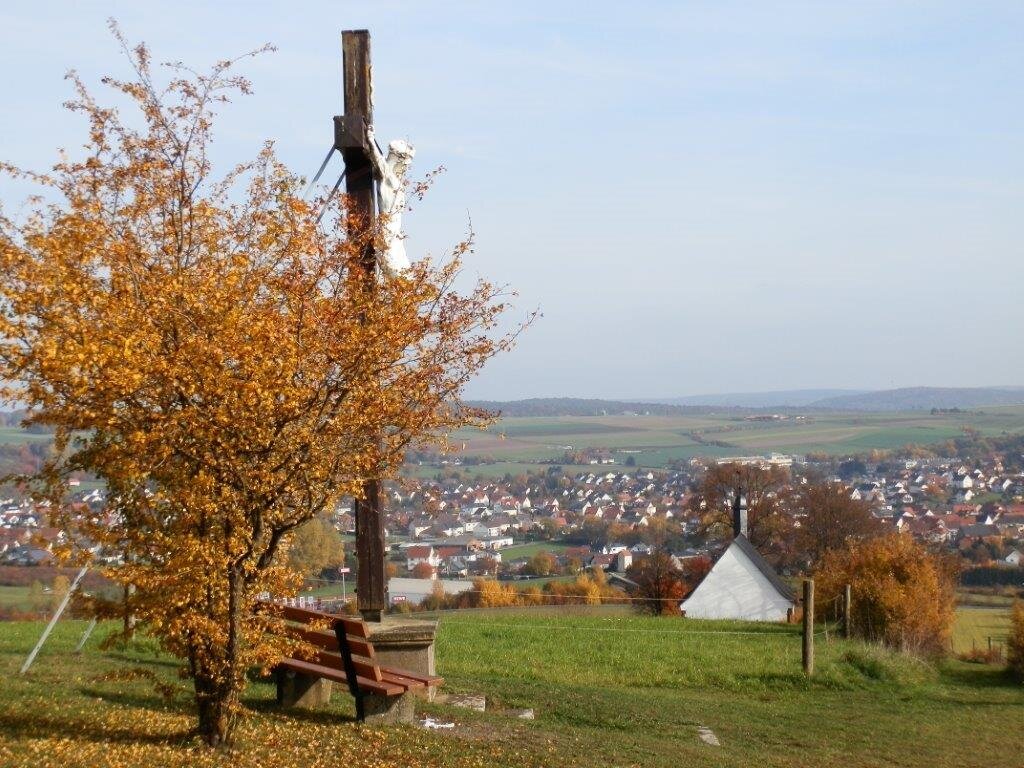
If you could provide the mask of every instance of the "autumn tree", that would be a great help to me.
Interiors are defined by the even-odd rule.
[[[710,571],[713,565],[711,558],[706,555],[697,556],[686,558],[683,562],[681,567],[682,575],[685,585],[685,591],[688,595],[699,584]]]
[[[550,553],[545,551],[539,551],[528,560],[525,570],[529,573],[536,576],[543,577],[551,575],[557,566],[554,556]]]
[[[427,562],[420,562],[415,565],[411,571],[412,577],[419,579],[430,579],[434,577],[435,571],[434,567]]]
[[[338,532],[330,522],[322,516],[318,516],[297,526],[288,544],[287,559],[290,569],[307,577],[317,576],[325,569],[343,565],[345,556],[343,542]]]
[[[867,640],[879,642],[901,650],[928,655],[938,655],[946,650],[953,623],[957,577],[955,563],[947,556],[934,554],[905,534],[893,533],[863,541],[850,541],[841,549],[827,550],[815,572],[818,609],[824,618],[849,584],[852,592],[851,624],[854,634]]]
[[[219,62],[205,75],[171,64],[169,82],[158,84],[146,47],[126,48],[135,72],[133,79],[103,81],[139,113],[127,117],[95,100],[78,76],[69,75],[77,95],[68,107],[89,122],[82,157],[63,156],[47,174],[0,166],[8,176],[38,184],[42,191],[16,219],[0,211],[0,374],[4,397],[28,406],[28,424],[54,428],[56,452],[36,477],[38,492],[54,501],[55,523],[69,532],[71,543],[97,544],[111,555],[105,575],[137,589],[133,608],[144,627],[181,659],[194,685],[200,735],[211,746],[231,741],[249,668],[270,666],[296,643],[271,632],[282,620],[259,602],[260,594],[293,594],[299,579],[279,554],[300,525],[335,507],[340,497],[360,497],[365,479],[393,477],[407,447],[486,420],[488,415],[460,404],[462,387],[492,355],[512,344],[512,336],[494,336],[495,323],[504,308],[503,290],[481,280],[459,291],[454,286],[469,241],[441,260],[423,259],[401,275],[367,275],[366,251],[379,244],[381,228],[350,218],[343,198],[303,200],[303,180],[280,163],[269,143],[250,161],[215,174],[210,152],[217,107],[250,87],[235,71],[239,60]],[[102,515],[75,515],[63,504],[66,477],[84,470],[105,481],[111,501]]]
[[[927,485],[926,494],[933,503],[942,504],[948,499],[949,493],[946,480],[941,475],[930,475],[927,479]]]
[[[709,466],[689,504],[692,509],[700,514],[702,534],[719,538],[731,538],[733,531],[732,505],[735,494],[741,493],[746,497],[748,505],[748,538],[762,553],[779,553],[784,547],[790,532],[791,520],[788,514],[790,503],[790,474],[787,469],[774,465],[765,467],[755,464],[722,463]]]
[[[487,554],[478,557],[477,561],[477,565],[479,569],[483,574],[491,576],[496,576],[499,568],[499,562],[494,556]]]
[[[801,514],[800,525],[796,532],[796,548],[806,563],[813,567],[827,551],[843,548],[847,543],[861,540],[882,533],[880,522],[873,516],[869,503],[851,498],[851,489],[843,483],[825,482],[808,482],[800,488],[794,504]]]
[[[652,554],[637,561],[627,569],[627,577],[637,584],[636,595],[640,600],[634,604],[639,611],[661,615],[680,615],[680,603],[686,593],[682,574],[669,553],[663,550],[655,550]]]
[[[555,538],[560,531],[560,527],[555,521],[550,518],[541,518],[538,524],[534,526],[534,531],[537,531],[537,537],[543,540],[549,541]]]

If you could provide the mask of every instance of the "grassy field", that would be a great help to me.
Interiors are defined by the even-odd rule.
[[[901,447],[909,443],[935,444],[961,435],[963,427],[974,427],[986,436],[1024,432],[1024,406],[990,407],[980,412],[932,415],[926,412],[890,413],[830,413],[808,414],[806,419],[775,422],[748,421],[733,413],[672,416],[544,417],[503,419],[488,431],[466,430],[456,433],[451,443],[456,446],[464,445],[464,454],[495,458],[495,464],[459,467],[463,473],[497,476],[536,468],[535,462],[557,460],[569,449],[605,448],[613,450],[619,466],[631,455],[639,466],[654,468],[696,456],[725,456],[778,452],[800,454],[819,452],[835,455]],[[410,467],[418,476],[436,474],[438,467]],[[596,471],[601,467],[586,465],[569,469]]]
[[[530,558],[540,552],[549,552],[555,554],[560,553],[571,547],[563,543],[546,542],[531,542],[533,543],[519,544],[504,548],[500,550],[501,555],[504,562],[521,558]]]
[[[25,607],[29,605],[30,587],[26,586],[8,586],[0,585],[0,606],[10,606]]]
[[[680,766],[865,766],[992,767],[1020,765],[1019,725],[1024,721],[1024,691],[994,668],[949,661],[938,668],[843,641],[818,639],[818,672],[810,682],[800,672],[799,628],[635,617],[614,606],[610,609],[525,609],[444,615],[437,643],[437,663],[450,691],[486,694],[490,707],[531,707],[537,720],[525,722],[494,711],[482,715],[431,703],[420,708],[457,726],[453,731],[430,732],[408,727],[372,729],[353,724],[351,701],[343,694],[321,711],[280,713],[273,704],[273,686],[254,681],[245,697],[248,710],[235,754],[208,753],[193,742],[188,687],[175,676],[175,663],[144,642],[129,649],[99,650],[102,627],[79,658],[71,653],[83,624],[63,621],[30,674],[21,678],[16,670],[41,629],[41,623],[0,623],[0,662],[6,683],[0,690],[0,766],[234,766],[519,766],[605,765]],[[700,727],[710,728],[722,743],[717,748],[698,739]],[[164,695],[155,690],[153,681],[164,683]]]
[[[1004,645],[1010,629],[1010,613],[1008,607],[979,607],[971,606],[959,608],[953,638],[953,650],[958,653],[965,653],[973,648],[984,649],[988,647],[989,637],[993,644]]]

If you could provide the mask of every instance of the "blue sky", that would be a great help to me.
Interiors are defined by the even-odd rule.
[[[647,397],[811,387],[1024,384],[1020,332],[1024,325],[1024,214],[1024,4],[1017,2],[891,2],[374,3],[148,2],[7,3],[0,7],[0,72],[5,107],[0,114],[0,157],[28,168],[48,168],[59,146],[75,148],[84,126],[60,107],[71,92],[62,74],[74,66],[89,82],[126,69],[104,20],[116,16],[129,38],[148,42],[157,61],[179,59],[198,66],[272,42],[280,49],[245,65],[256,93],[228,108],[218,128],[218,160],[227,163],[253,154],[265,137],[275,140],[282,158],[298,172],[312,174],[331,140],[331,115],[340,112],[340,29],[366,27],[373,35],[377,134],[410,139],[418,148],[414,172],[445,165],[448,172],[406,220],[409,254],[442,251],[460,238],[471,215],[479,247],[467,268],[519,290],[519,315],[537,306],[544,314],[513,353],[496,362],[469,388],[472,396],[505,399],[536,396]],[[16,203],[16,189],[0,192],[7,206]]]

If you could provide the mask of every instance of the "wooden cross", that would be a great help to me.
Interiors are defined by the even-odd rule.
[[[375,197],[373,169],[365,148],[366,126],[372,125],[372,87],[369,31],[365,30],[351,30],[342,32],[344,115],[334,117],[334,147],[343,155],[349,219],[353,227],[371,227],[375,217]],[[380,483],[376,478],[364,482],[362,498],[355,501],[355,520],[358,569],[357,580],[357,603],[364,620],[379,622],[387,606],[387,582],[385,566],[385,532]],[[367,290],[373,291],[376,279],[376,257],[372,244],[368,243],[363,255],[363,272]]]

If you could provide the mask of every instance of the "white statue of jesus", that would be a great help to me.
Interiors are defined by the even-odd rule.
[[[377,181],[377,195],[378,213],[385,215],[384,252],[378,262],[383,270],[390,275],[401,274],[411,266],[404,247],[401,229],[401,219],[406,207],[405,177],[416,151],[408,142],[400,139],[390,142],[386,159],[376,144],[372,126],[366,126],[366,150],[372,163]]]

